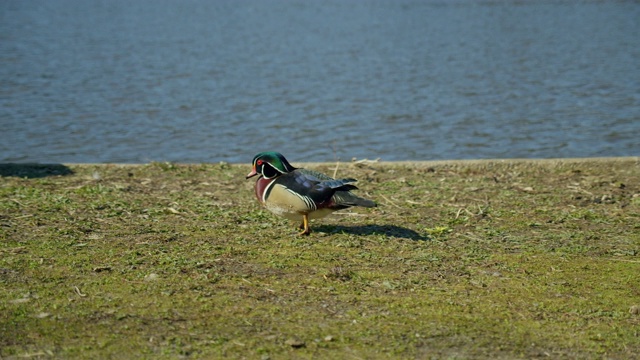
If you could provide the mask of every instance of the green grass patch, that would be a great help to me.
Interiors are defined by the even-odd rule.
[[[633,158],[608,161],[531,162],[523,161],[435,164],[341,164],[338,175],[360,179],[358,193],[376,200],[380,206],[373,209],[352,209],[312,223],[312,235],[297,237],[295,225],[260,208],[253,194],[253,180],[244,180],[249,165],[154,163],[136,166],[94,165],[0,165],[0,358],[274,358],[598,358],[627,359],[640,354],[640,166]],[[317,164],[312,168],[332,175],[334,164]]]

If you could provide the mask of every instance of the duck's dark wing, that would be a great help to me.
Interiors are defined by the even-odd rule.
[[[313,199],[317,204],[324,203],[331,199],[329,207],[336,208],[345,208],[351,206],[376,207],[375,202],[357,196],[349,191],[358,189],[353,183],[358,181],[352,178],[334,179],[324,174],[310,170],[304,169],[299,169],[292,173],[297,173],[296,178],[297,182],[302,186],[302,190],[306,189],[306,195]]]

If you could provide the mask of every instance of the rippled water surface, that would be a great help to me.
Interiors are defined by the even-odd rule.
[[[155,161],[198,162],[249,162],[257,151],[279,150],[294,162],[379,157],[385,160],[419,160],[477,158],[542,158],[640,155],[640,3],[620,1],[276,1],[135,0],[0,1],[0,162],[118,162],[133,163]]]

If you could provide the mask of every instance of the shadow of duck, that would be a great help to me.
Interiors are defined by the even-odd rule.
[[[431,240],[428,236],[424,236],[413,230],[403,227],[394,225],[390,225],[358,225],[354,226],[332,225],[319,225],[314,227],[315,231],[327,233],[343,233],[366,236],[373,235],[384,235],[388,237],[405,238],[417,241],[426,241]]]

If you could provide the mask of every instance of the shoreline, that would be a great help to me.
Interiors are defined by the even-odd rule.
[[[398,165],[405,166],[410,165],[429,166],[452,165],[472,165],[501,164],[507,164],[511,163],[518,164],[565,164],[588,163],[611,163],[630,162],[632,161],[640,164],[640,156],[630,156],[628,157],[607,157],[585,158],[561,158],[539,159],[518,158],[508,159],[467,159],[445,160],[413,160],[391,161],[379,161],[366,159],[346,162],[338,162],[341,164],[356,164],[361,163],[368,164],[391,165]],[[335,164],[335,162],[300,162],[299,164],[318,166]]]
[[[361,159],[345,161],[310,162],[290,161],[296,164],[303,164],[309,166],[321,166],[332,165],[337,163],[344,164],[355,164],[398,165],[415,165],[426,166],[449,165],[467,165],[500,164],[516,163],[521,164],[525,163],[538,164],[565,164],[586,163],[637,162],[640,166],[640,156],[624,156],[622,157],[596,157],[574,158],[506,158],[484,159],[464,159],[442,160],[410,160],[390,161],[375,159]],[[239,166],[250,165],[250,162],[242,163],[228,163],[224,161],[191,163],[187,162],[152,161],[145,163],[68,163],[64,162],[58,163],[51,162],[43,163],[39,163],[27,162],[23,163],[17,162],[0,162],[0,166],[49,166],[53,165],[76,166],[141,166],[156,163],[169,163],[179,165],[211,165],[222,164],[234,166]]]

